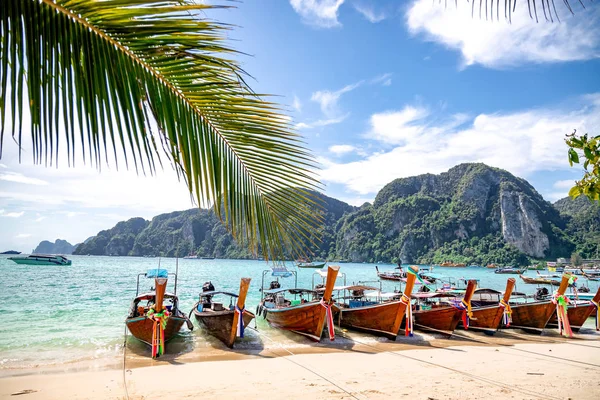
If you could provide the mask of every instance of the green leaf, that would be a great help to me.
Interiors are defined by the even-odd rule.
[[[19,146],[26,140],[21,134],[23,130],[31,135],[33,163],[58,161],[60,138],[67,141],[60,151],[66,151],[70,166],[75,164],[76,154],[99,169],[113,159],[124,158],[126,167],[134,167],[138,173],[154,173],[159,146],[198,204],[212,207],[235,237],[245,241],[255,254],[261,249],[269,258],[279,258],[286,252],[301,256],[308,251],[298,238],[308,237],[315,241],[314,227],[322,218],[306,205],[315,203],[310,192],[294,188],[318,189],[320,184],[311,176],[316,167],[313,157],[278,106],[253,92],[244,80],[245,74],[235,59],[239,53],[226,44],[231,26],[208,19],[204,16],[220,6],[200,4],[189,0],[0,0],[0,84],[3,90],[0,105],[2,130],[9,117],[13,122],[12,133]],[[30,108],[31,126],[23,126],[23,106]],[[4,141],[3,132],[0,136],[0,158]],[[23,105],[24,96],[29,96],[29,104]]]
[[[579,163],[579,157],[577,153],[574,149],[570,148],[568,153],[569,157],[569,161],[571,166],[574,164],[572,163]]]
[[[582,193],[580,188],[577,186],[573,186],[569,191],[568,196],[574,198],[578,197]]]

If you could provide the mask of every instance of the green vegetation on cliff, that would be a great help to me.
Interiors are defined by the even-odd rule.
[[[576,251],[584,258],[600,258],[600,203],[591,200],[583,195],[573,199],[569,197],[559,200],[554,204],[555,208],[559,210],[561,214],[567,221],[566,232],[576,245]]]
[[[380,190],[373,204],[366,203],[359,208],[320,194],[316,196],[322,205],[321,223],[312,230],[316,238],[307,238],[304,243],[313,251],[309,256],[316,260],[334,260],[343,259],[356,262],[405,262],[438,263],[448,260],[469,264],[484,265],[488,263],[521,265],[529,263],[529,258],[548,259],[570,256],[574,250],[586,258],[594,255],[600,242],[600,212],[598,206],[586,203],[584,198],[575,200],[565,199],[556,203],[556,208],[542,198],[528,182],[505,171],[480,164],[461,164],[440,175],[429,174],[395,180]],[[231,258],[252,258],[246,247],[235,242],[212,211],[193,209],[159,215],[148,222],[138,217],[118,224],[114,228],[102,232],[77,248],[76,254],[150,255],[183,256],[192,253],[204,257]]]

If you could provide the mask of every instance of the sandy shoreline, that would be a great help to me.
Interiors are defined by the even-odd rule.
[[[485,399],[489,398],[534,399],[600,399],[600,335],[594,334],[578,335],[576,339],[567,340],[556,335],[537,337],[515,333],[498,335],[492,338],[471,332],[461,332],[462,339],[420,341],[405,339],[394,342],[367,343],[354,340],[352,346],[305,348],[290,348],[292,355],[282,347],[265,349],[254,354],[241,352],[206,355],[197,358],[192,354],[175,359],[151,360],[126,359],[126,370],[115,362],[101,368],[58,373],[51,370],[30,370],[0,379],[0,398],[39,399],[127,399],[124,378],[129,399],[189,398],[201,396],[205,398],[255,398],[384,399],[399,398],[432,399]],[[14,394],[28,390],[32,392],[14,397]]]

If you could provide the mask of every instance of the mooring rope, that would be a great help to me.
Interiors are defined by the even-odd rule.
[[[559,400],[563,398],[551,396],[547,394],[542,395],[530,390],[517,388],[500,382],[494,381],[493,379],[482,377],[463,371],[437,363],[421,359],[393,351],[383,351],[374,346],[373,346],[350,337],[342,333],[341,336],[354,342],[373,349],[380,353],[381,353],[399,356],[404,358],[434,366],[448,370],[468,377],[474,379],[482,381],[482,382],[497,386],[510,391],[517,392],[530,396],[533,396],[542,399],[552,399]]]
[[[129,396],[128,391],[126,377],[126,353],[127,345],[126,347],[127,335],[127,326],[125,325],[124,333],[123,352],[123,366],[122,370],[123,374],[122,373],[123,379],[123,384],[125,391],[126,399],[129,400]]]
[[[341,390],[353,398],[358,400],[361,398],[368,399],[368,397],[361,395],[361,397],[357,397],[358,395],[345,388],[340,384],[327,377],[322,373],[313,368],[312,369],[292,359],[287,357],[282,357],[287,360],[308,371],[322,379]],[[271,342],[275,344],[288,353],[293,356],[297,355],[286,348],[281,344],[258,330],[250,327],[246,327],[246,329],[250,329],[255,331],[258,335],[265,338]]]

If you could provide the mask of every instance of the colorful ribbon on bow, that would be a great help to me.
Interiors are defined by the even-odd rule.
[[[165,340],[164,329],[166,328],[168,319],[170,314],[169,314],[168,310],[164,309],[160,312],[155,312],[153,308],[150,308],[146,317],[154,321],[153,327],[152,348],[152,357],[156,358],[163,354],[164,354],[164,344]]]
[[[238,319],[236,335],[238,337],[244,338],[244,330],[245,328],[243,319],[243,315],[245,308],[246,307],[239,308],[237,304],[236,304],[235,309],[235,311],[238,315]]]
[[[463,310],[462,317],[463,325],[466,331],[468,329],[469,325],[469,319],[472,318],[472,312],[471,303],[467,302],[463,299],[459,302],[454,303],[454,306],[459,309]]]
[[[592,299],[590,302],[592,304],[596,307],[596,330],[599,331],[600,331],[600,302],[597,302]]]
[[[324,299],[321,299],[320,303],[326,310],[326,321],[327,321],[329,337],[331,341],[334,341],[335,337],[335,333],[333,321],[333,315],[331,307],[331,304],[325,302]]]
[[[552,301],[557,307],[556,311],[559,330],[559,332],[562,336],[563,330],[569,337],[573,337],[573,335],[568,318],[568,307],[569,301],[566,296],[555,293],[552,299]],[[571,282],[571,279],[568,281]]]
[[[505,302],[503,298],[500,301],[500,305],[503,309],[503,323],[505,327],[509,327],[512,322],[512,310],[509,304],[510,303]]]
[[[407,273],[415,276],[417,280],[431,291],[434,292],[436,291],[435,287],[432,287],[428,285],[429,282],[423,279],[419,274],[414,272],[412,268],[408,268],[407,271]]]
[[[405,336],[409,336],[412,337],[413,335],[413,323],[412,308],[410,298],[404,294],[403,294],[401,298],[401,303],[405,305],[405,314],[406,318],[405,327]]]

